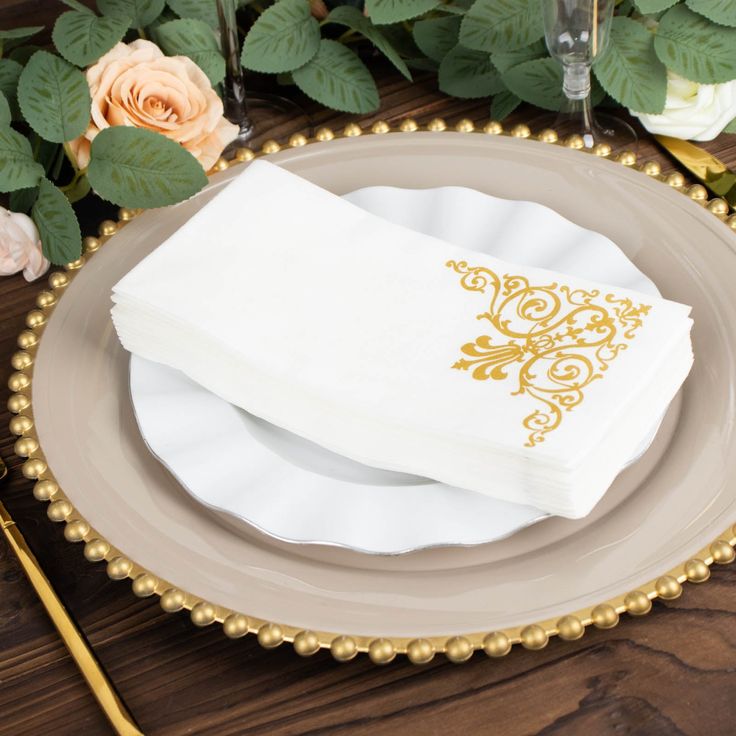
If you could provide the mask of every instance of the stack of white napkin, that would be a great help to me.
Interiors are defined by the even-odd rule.
[[[662,415],[692,366],[689,306],[539,269],[516,266],[389,223],[270,163],[253,163],[182,228],[131,271],[114,287],[112,316],[122,344],[132,353],[176,368],[226,400],[329,449],[369,465],[420,475],[564,516],[579,517],[589,512]]]

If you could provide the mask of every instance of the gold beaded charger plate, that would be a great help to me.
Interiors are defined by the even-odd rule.
[[[41,294],[13,360],[11,409],[19,454],[28,456],[23,473],[38,480],[34,495],[50,502],[49,518],[66,522],[65,536],[83,543],[87,559],[106,562],[111,578],[130,578],[136,595],[158,595],[165,611],[189,609],[195,625],[223,622],[225,633],[236,638],[253,631],[267,648],[291,640],[300,655],[328,646],[340,661],[366,650],[377,663],[404,652],[418,664],[443,651],[454,661],[463,661],[481,647],[491,656],[506,654],[514,642],[538,650],[554,635],[575,640],[587,625],[614,626],[623,612],[647,613],[654,597],[677,597],[685,580],[707,580],[709,563],[732,561],[736,512],[736,447],[733,443],[736,336],[730,326],[736,322],[736,239],[721,221],[728,212],[718,201],[707,208],[676,191],[680,176],[661,183],[651,165],[642,172],[556,145],[504,136],[448,132],[400,132],[384,135],[352,136],[280,150],[269,144],[271,160],[339,194],[366,186],[433,187],[456,184],[506,198],[540,201],[578,224],[609,236],[666,297],[693,305],[695,367],[651,448],[585,520],[550,519],[504,540],[471,548],[426,550],[402,557],[371,557],[339,548],[296,548],[250,530],[236,529],[196,503],[149,453],[136,428],[128,391],[128,359],[116,338],[109,316],[111,286],[239,172],[237,166],[214,175],[208,189],[186,203],[133,218],[99,251],[49,279],[52,290]],[[233,228],[248,228],[233,212]],[[238,473],[238,458],[231,458],[232,473]]]

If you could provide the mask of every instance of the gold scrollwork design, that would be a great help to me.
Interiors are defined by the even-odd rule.
[[[461,275],[460,284],[466,290],[488,294],[490,298],[488,310],[478,315],[477,319],[488,321],[495,329],[496,335],[482,335],[461,347],[464,357],[455,362],[452,368],[470,371],[475,380],[504,380],[515,365],[519,365],[517,374],[518,386],[511,395],[529,395],[542,405],[524,418],[523,425],[529,432],[525,446],[532,447],[544,441],[545,435],[560,426],[565,411],[570,411],[584,400],[584,389],[594,381],[602,378],[610,362],[627,347],[626,341],[632,339],[652,306],[634,303],[630,298],[601,293],[597,290],[574,289],[556,282],[538,286],[530,284],[526,277],[519,275],[499,276],[489,268],[469,266],[467,262],[450,260],[446,265]]]

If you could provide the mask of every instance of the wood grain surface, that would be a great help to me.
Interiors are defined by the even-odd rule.
[[[29,285],[19,276],[0,278],[0,453],[9,463],[10,475],[0,486],[0,494],[71,613],[79,623],[146,735],[173,736],[192,734],[287,736],[301,735],[440,736],[487,734],[510,736],[533,734],[568,736],[729,736],[736,733],[736,565],[714,568],[710,582],[700,586],[688,585],[681,600],[670,603],[655,602],[653,613],[642,618],[624,617],[618,628],[605,632],[591,629],[575,644],[553,639],[543,652],[514,651],[500,661],[478,654],[459,667],[439,656],[428,666],[416,667],[402,658],[380,669],[364,657],[340,666],[326,652],[301,660],[288,645],[274,651],[262,650],[253,637],[228,641],[217,626],[196,630],[186,614],[163,614],[156,600],[135,599],[128,584],[108,581],[103,565],[92,565],[83,559],[81,546],[65,542],[61,527],[46,520],[45,506],[32,499],[30,483],[22,478],[7,427],[10,416],[5,409],[10,358],[25,316],[43,282]],[[6,545],[0,542],[0,734],[4,736],[94,735],[111,731]],[[423,122],[439,114],[451,122],[466,116],[480,123],[488,118],[488,103],[453,101],[438,93],[431,77],[412,86],[388,73],[381,76],[382,111],[374,117],[394,122],[410,114]],[[51,18],[63,8],[52,2],[6,0],[0,4],[0,27],[13,27]],[[90,201],[79,212],[87,234],[111,211],[100,202]],[[736,168],[736,136],[724,136],[705,146]],[[306,104],[318,124],[343,125],[350,119]],[[673,165],[644,136],[639,151],[641,158],[659,160],[667,170]],[[525,109],[514,120],[528,120],[534,111]]]

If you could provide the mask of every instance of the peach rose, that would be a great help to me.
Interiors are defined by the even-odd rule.
[[[324,20],[327,16],[329,14],[329,10],[325,4],[324,0],[309,0],[310,6],[311,15],[318,20]]]
[[[179,143],[198,159],[205,170],[211,168],[223,150],[237,135],[238,127],[223,118],[223,105],[203,71],[189,58],[182,56],[168,57],[152,42],[139,39],[129,44],[119,43],[87,70],[86,75],[92,99],[90,125],[84,134],[69,144],[80,168],[86,168],[90,159],[90,144],[99,131],[110,126],[123,125],[146,128],[158,132]]]
[[[29,282],[35,280],[46,272],[49,267],[49,261],[44,258],[41,248],[41,242],[38,231],[31,218],[22,213],[12,212],[0,206],[0,275],[12,275],[22,270],[24,278]]]

